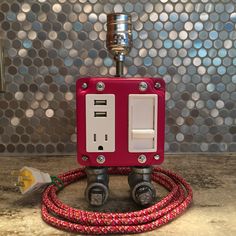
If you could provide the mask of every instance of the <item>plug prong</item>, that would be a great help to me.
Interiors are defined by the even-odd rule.
[[[14,186],[19,187],[25,187],[24,182],[20,181],[14,184],[16,185]]]
[[[20,179],[23,181],[30,181],[32,179],[28,176],[20,175]]]

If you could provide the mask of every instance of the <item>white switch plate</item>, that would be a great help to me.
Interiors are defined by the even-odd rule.
[[[129,94],[129,127],[128,131],[129,147],[129,152],[157,152],[157,106],[158,96],[155,94]]]
[[[87,152],[114,152],[115,150],[115,94],[87,94],[86,97],[86,148]]]

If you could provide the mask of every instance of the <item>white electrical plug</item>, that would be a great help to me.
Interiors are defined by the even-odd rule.
[[[17,188],[18,186],[22,194],[32,192],[40,188],[45,185],[52,183],[52,179],[50,175],[47,173],[41,172],[40,170],[30,167],[23,167],[18,173],[18,181],[16,184]]]

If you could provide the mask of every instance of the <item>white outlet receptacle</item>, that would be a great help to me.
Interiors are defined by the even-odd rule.
[[[114,152],[115,150],[115,94],[87,94],[86,97],[86,148],[87,152]]]
[[[156,94],[129,94],[129,127],[128,131],[129,145],[129,152],[156,152],[157,150],[157,102],[158,98]]]

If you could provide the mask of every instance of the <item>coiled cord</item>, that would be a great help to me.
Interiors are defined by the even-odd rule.
[[[48,186],[43,193],[42,202],[42,217],[45,222],[59,229],[77,233],[94,235],[119,234],[141,233],[153,230],[169,222],[181,214],[188,206],[192,200],[192,190],[189,184],[180,176],[170,171],[158,167],[153,169],[152,180],[166,188],[169,192],[167,196],[155,204],[145,209],[138,211],[123,213],[105,213],[85,211],[73,208],[61,202],[57,197],[58,188],[54,185]],[[73,170],[58,176],[63,182],[65,187],[66,186],[87,176],[86,175],[84,168]],[[122,167],[118,168],[109,168],[109,174],[122,175],[128,175],[130,172],[130,168]]]

